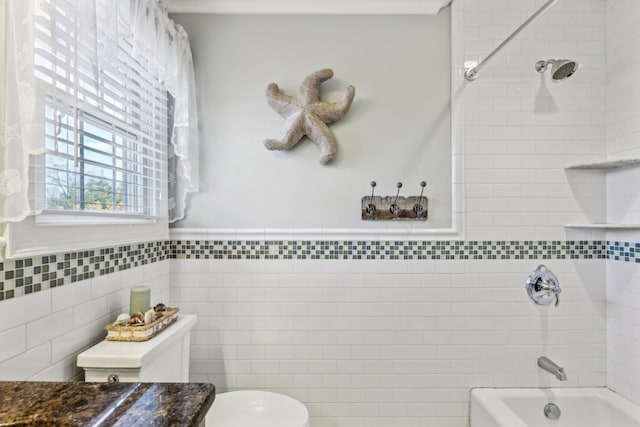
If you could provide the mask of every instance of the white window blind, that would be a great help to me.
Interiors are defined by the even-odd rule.
[[[32,156],[32,193],[35,208],[50,212],[82,212],[104,216],[134,216],[138,218],[156,218],[166,216],[166,205],[159,202],[166,199],[167,155],[169,123],[168,94],[149,65],[154,62],[141,51],[136,50],[126,37],[112,37],[119,33],[110,27],[110,34],[100,33],[95,21],[96,13],[83,13],[83,0],[43,0],[35,22],[35,77],[43,83],[45,138],[42,155]],[[116,3],[104,2],[103,7],[117,7]]]

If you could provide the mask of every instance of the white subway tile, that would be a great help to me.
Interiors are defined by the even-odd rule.
[[[115,272],[115,273],[99,276],[95,278],[91,279],[91,283],[92,291],[91,296],[94,298],[104,296],[113,292],[115,292],[123,288],[123,279],[122,272]]]
[[[147,281],[164,277],[170,275],[172,266],[171,261],[167,260],[156,262],[147,264],[142,267],[144,280]]]
[[[79,282],[65,285],[51,289],[52,310],[55,312],[86,302],[91,298],[91,280],[84,280]]]
[[[0,330],[6,330],[11,329],[47,315],[51,313],[52,309],[51,295],[51,291],[47,290],[17,298],[13,298],[2,302],[2,310],[0,310]]]
[[[105,316],[108,313],[107,308],[108,297],[104,296],[103,297],[95,298],[80,304],[73,307],[73,328],[79,328],[90,323],[97,318]]]
[[[91,342],[91,330],[90,325],[84,325],[52,340],[52,362],[55,363],[60,361],[84,348],[88,347]]]
[[[34,376],[38,373],[48,368],[51,362],[51,344],[48,342],[31,349],[23,353],[0,364],[0,379],[4,381],[24,381]]]
[[[27,323],[26,327],[27,337],[27,347],[31,349],[60,336],[73,329],[73,309],[66,309],[66,310],[54,313],[31,322]]]
[[[54,362],[52,365],[33,376],[28,380],[33,381],[54,381],[63,382],[73,380],[81,374],[80,369],[75,366],[75,357],[69,356],[57,362]]]
[[[139,267],[131,268],[124,270],[120,271],[120,288],[128,288],[136,286],[139,286],[140,283],[144,281],[144,267],[140,266]],[[115,284],[104,287],[109,289],[116,290]],[[102,277],[110,277],[111,275],[101,276]]]
[[[12,329],[10,329],[0,333],[0,342],[3,344],[0,348],[0,363],[8,359],[26,351],[27,350],[26,333],[26,328],[24,324],[20,326]]]

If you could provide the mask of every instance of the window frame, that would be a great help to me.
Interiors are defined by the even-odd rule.
[[[133,54],[133,45],[124,39],[117,42],[117,51],[109,50],[110,59],[89,80],[86,74],[78,73],[78,61],[85,61],[78,32],[80,24],[64,15],[65,22],[62,27],[57,27],[56,19],[44,14],[33,24],[49,30],[49,34],[42,33],[36,44],[49,58],[33,71],[52,78],[49,82],[36,78],[42,85],[42,118],[46,120],[46,109],[52,104],[45,97],[52,97],[54,122],[57,111],[65,108],[71,112],[74,130],[72,151],[81,150],[78,114],[93,114],[104,118],[110,109],[114,113],[108,123],[115,128],[120,125],[137,129],[137,138],[148,138],[150,151],[146,154],[151,164],[145,166],[146,161],[136,163],[151,170],[138,175],[154,182],[144,190],[152,192],[144,200],[142,213],[118,213],[112,203],[112,210],[46,209],[46,205],[33,203],[33,213],[23,221],[6,223],[4,234],[6,238],[5,258],[9,259],[145,241],[164,240],[169,239],[168,210],[168,162],[172,121],[169,109],[170,93],[141,65],[145,59]],[[29,195],[32,201],[46,199],[46,180],[40,180],[47,173],[44,168],[46,141],[43,138],[43,148],[37,156],[31,156]],[[99,93],[108,84],[121,85],[105,96]],[[68,60],[58,58],[56,49],[64,45],[68,48],[64,54]],[[59,45],[58,34],[67,40]],[[110,42],[102,39],[101,48]],[[143,182],[137,188],[143,188],[149,183]],[[113,95],[117,96],[109,100],[102,97]],[[73,60],[75,71],[69,71]],[[154,211],[146,211],[147,207],[155,207]],[[64,73],[76,72],[70,77]],[[64,83],[58,86],[58,77]],[[67,38],[67,29],[72,31]],[[123,57],[127,64],[121,64]],[[119,60],[112,63],[113,57]]]

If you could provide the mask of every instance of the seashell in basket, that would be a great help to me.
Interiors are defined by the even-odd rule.
[[[111,341],[145,341],[153,337],[178,320],[178,316],[179,308],[172,308],[168,307],[165,312],[154,313],[155,320],[147,324],[131,325],[115,325],[111,324],[104,327],[108,332],[106,340]],[[142,316],[142,313],[136,313]]]
[[[130,317],[129,324],[132,325],[143,325],[145,322],[145,318],[143,313],[139,312],[134,314]]]

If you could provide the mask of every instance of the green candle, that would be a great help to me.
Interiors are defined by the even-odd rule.
[[[142,312],[143,313],[149,309],[150,305],[150,288],[146,287],[132,287],[130,293],[130,313],[134,314],[138,312]]]

